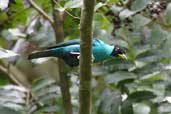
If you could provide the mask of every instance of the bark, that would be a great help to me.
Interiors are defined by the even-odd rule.
[[[92,55],[92,21],[93,17],[94,9],[95,0],[83,0],[83,5],[81,13],[80,31],[81,38],[80,49],[81,53],[80,62],[80,79],[79,96],[79,114],[90,114],[91,112],[91,75]]]
[[[67,74],[67,72],[65,70],[65,66],[63,61],[59,59],[58,62],[59,73],[60,81],[60,87],[63,99],[64,107],[65,114],[71,114],[73,113],[72,110],[71,97],[69,89],[69,80]],[[56,43],[59,43],[63,41],[64,39],[63,20],[64,22],[63,13],[60,12],[54,9],[54,3],[52,3],[53,7],[53,12],[54,26],[53,26],[56,38]]]

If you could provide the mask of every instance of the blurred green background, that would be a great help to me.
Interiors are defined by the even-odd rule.
[[[171,114],[171,0],[97,0],[94,13],[93,26],[94,37],[98,38],[107,43],[123,46],[126,50],[128,61],[124,61],[117,59],[113,59],[105,61],[102,63],[94,64],[92,71],[93,75],[92,84],[92,114]],[[0,0],[0,47],[5,50],[9,50],[23,55],[19,57],[11,57],[7,59],[0,59],[0,114],[41,114],[45,113],[54,114],[60,114],[64,113],[61,93],[59,87],[59,80],[58,67],[56,62],[57,58],[39,59],[32,61],[27,60],[27,55],[33,51],[42,49],[56,44],[54,32],[48,21],[43,18],[35,9],[31,7],[27,0]],[[65,40],[69,40],[79,38],[79,33],[80,11],[82,4],[82,0],[62,0],[57,4],[55,5],[55,9],[65,13],[64,26],[63,24],[64,30]],[[71,68],[67,67],[68,76],[70,79],[70,89],[73,107],[73,114],[76,114],[78,110],[78,104],[79,68]],[[52,18],[52,6],[50,0],[36,0],[34,1]]]

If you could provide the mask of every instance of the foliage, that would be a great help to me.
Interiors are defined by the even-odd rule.
[[[93,25],[94,37],[97,37],[110,44],[121,45],[127,50],[128,61],[123,61],[119,59],[114,59],[108,60],[93,66],[93,76],[92,87],[93,93],[92,97],[93,103],[93,114],[165,114],[171,113],[171,103],[170,99],[171,93],[170,87],[171,87],[171,36],[171,0],[97,0],[94,13]],[[3,0],[0,3],[0,46],[7,50],[13,51],[22,55],[23,56],[9,59],[0,59],[0,84],[2,85],[0,89],[0,111],[8,114],[13,113],[19,114],[26,113],[34,113],[36,114],[50,112],[59,114],[63,112],[61,93],[58,87],[58,77],[56,60],[52,59],[42,59],[36,60],[32,63],[26,59],[27,54],[34,50],[36,50],[56,44],[53,31],[48,22],[37,12],[31,7],[27,1],[17,0],[10,0],[7,2],[2,3]],[[82,0],[64,0],[57,4],[56,3],[55,8],[66,13],[64,24],[65,39],[68,40],[76,38],[79,38],[80,7],[82,6]],[[23,87],[25,91],[14,91],[19,86],[9,86],[15,82],[10,76],[9,78],[8,66],[3,64],[7,62],[11,63],[26,76],[32,86],[31,88]],[[78,85],[79,85],[77,69],[67,69],[68,75],[71,79],[70,83],[74,113],[77,113],[78,109]],[[36,2],[51,18],[51,5],[49,1],[37,0]],[[29,100],[27,99],[28,91],[32,93],[29,98]],[[13,89],[6,89],[6,87],[13,87]],[[4,53],[3,52],[0,48],[0,53]],[[18,43],[23,39],[22,43]],[[11,56],[7,54],[4,56]]]

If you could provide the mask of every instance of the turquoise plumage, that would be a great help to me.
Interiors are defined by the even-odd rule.
[[[32,59],[44,57],[55,57],[62,58],[65,62],[67,64],[70,66],[77,66],[79,65],[80,47],[80,40],[78,39],[74,39],[76,40],[72,40],[62,43],[61,43],[55,46],[49,48],[45,50],[33,53],[29,55],[29,59]],[[92,46],[92,52],[94,59],[94,63],[98,62],[111,58],[112,56],[116,56],[116,57],[120,55],[124,55],[125,53],[125,51],[121,48],[118,46],[112,46],[108,44],[107,44],[102,41],[98,39],[93,39]]]

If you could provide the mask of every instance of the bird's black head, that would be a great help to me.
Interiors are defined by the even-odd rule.
[[[123,59],[126,59],[127,61],[127,58],[125,54],[126,53],[124,49],[119,46],[116,45],[113,50],[111,54],[111,55],[115,57],[119,57]]]

